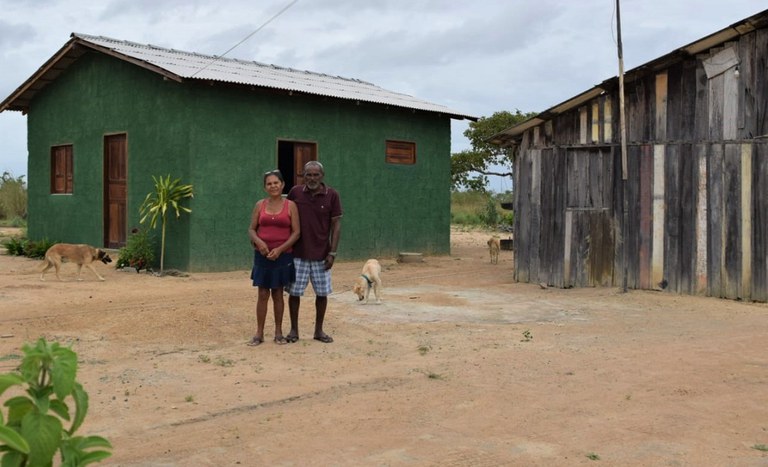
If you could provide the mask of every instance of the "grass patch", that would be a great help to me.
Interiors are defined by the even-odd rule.
[[[529,342],[533,340],[533,336],[530,330],[526,330],[522,333],[523,339],[522,338],[521,342]]]
[[[226,359],[220,356],[216,359],[215,363],[216,365],[224,367],[230,367],[234,366],[234,361],[230,359]]]
[[[484,208],[487,199],[487,195],[483,193],[474,191],[467,191],[463,192],[451,192],[451,211],[452,219],[455,215],[457,217],[468,218],[477,217],[477,214]]]
[[[600,460],[600,456],[598,454],[594,453],[589,453],[585,456],[589,459],[594,461],[599,460]]]
[[[768,445],[764,444],[756,444],[751,447],[754,449],[765,452],[768,452]]]
[[[26,220],[17,216],[12,218],[6,218],[0,219],[0,227],[13,228],[25,228],[27,225]]]
[[[236,363],[232,359],[228,359],[221,356],[217,356],[213,361],[210,356],[206,354],[200,354],[198,357],[198,361],[202,363],[212,363],[215,365],[225,367],[232,367]]]
[[[495,228],[498,224],[512,225],[514,219],[513,212],[506,210],[501,207],[501,201],[504,195],[496,194],[497,195],[476,191],[468,191],[458,192],[451,192],[451,204],[450,211],[452,224],[474,226],[487,226]]]

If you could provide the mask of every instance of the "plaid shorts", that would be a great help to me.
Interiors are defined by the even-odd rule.
[[[329,296],[332,292],[330,271],[325,269],[325,260],[306,260],[298,258],[294,258],[294,264],[296,272],[295,282],[287,288],[288,294],[292,296],[303,296],[305,290],[309,282],[311,282],[316,296]]]

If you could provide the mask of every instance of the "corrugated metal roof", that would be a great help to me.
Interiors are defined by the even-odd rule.
[[[261,87],[355,101],[359,101],[445,114],[453,118],[477,120],[476,118],[441,105],[428,102],[408,95],[387,90],[365,81],[282,67],[257,62],[212,56],[170,49],[100,36],[73,33],[70,41],[29,79],[0,105],[0,110],[26,110],[33,95],[45,85],[37,81],[45,75],[55,73],[55,77],[62,72],[61,60],[68,59],[66,66],[73,62],[72,56],[79,56],[78,45],[109,54],[147,68],[178,81],[193,80],[213,81]]]
[[[648,73],[663,69],[690,56],[703,52],[745,34],[768,25],[768,10],[764,10],[707,36],[644,64],[634,68],[624,73],[625,81],[630,82]],[[618,76],[606,80],[590,89],[540,113],[523,122],[502,131],[488,138],[489,142],[502,146],[513,144],[522,137],[523,133],[539,124],[552,119],[558,115],[577,107],[597,96],[618,87]]]

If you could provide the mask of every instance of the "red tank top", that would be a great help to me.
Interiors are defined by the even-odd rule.
[[[267,200],[261,202],[261,208],[259,214],[259,222],[257,234],[268,246],[270,250],[284,243],[291,236],[291,219],[288,199],[283,201],[283,208],[279,213],[273,214],[266,212]],[[285,252],[292,253],[292,247]]]

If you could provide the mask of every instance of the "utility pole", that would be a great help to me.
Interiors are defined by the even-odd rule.
[[[621,236],[622,234],[623,268],[623,292],[626,293],[628,285],[628,255],[627,238],[628,216],[627,182],[628,176],[628,161],[627,156],[626,133],[624,92],[624,75],[623,52],[621,29],[620,0],[616,0],[617,42],[619,69],[619,105],[620,127],[621,160],[622,172],[622,194],[623,214]]]

